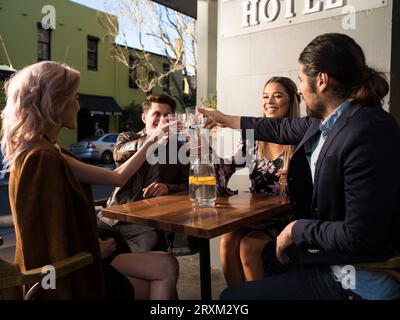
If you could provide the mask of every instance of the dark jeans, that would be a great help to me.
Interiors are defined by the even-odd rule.
[[[221,300],[359,300],[361,298],[350,290],[343,289],[340,283],[336,282],[329,267],[316,267],[305,269],[299,267],[296,263],[296,254],[295,250],[288,250],[286,251],[292,263],[285,265],[280,264],[275,255],[275,249],[276,245],[275,241],[271,241],[264,250],[263,256],[266,278],[260,280],[237,284],[224,290],[221,295]]]

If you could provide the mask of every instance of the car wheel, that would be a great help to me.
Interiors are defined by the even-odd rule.
[[[111,152],[107,150],[105,151],[104,151],[101,157],[102,162],[107,163],[105,164],[109,164],[113,162],[113,156]]]

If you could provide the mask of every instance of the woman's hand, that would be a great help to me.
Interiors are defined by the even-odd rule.
[[[282,187],[286,187],[288,186],[287,177],[287,170],[284,170],[282,169],[278,171],[276,175],[279,177],[279,183]]]
[[[225,115],[221,112],[214,109],[208,108],[204,108],[198,107],[198,111],[203,114],[206,118],[205,128],[211,129],[216,126],[225,127],[224,122],[224,117]]]
[[[146,160],[146,155],[149,148],[156,142],[159,144],[165,143],[168,139],[168,132],[170,125],[175,123],[168,123],[167,120],[162,118],[153,133],[149,133],[148,139],[146,141],[139,149],[136,153],[125,162],[114,170],[110,170],[92,165],[84,163],[74,158],[64,154],[64,157],[75,176],[77,177],[80,182],[91,184],[110,185],[120,187],[124,186],[129,179],[137,172]]]
[[[239,116],[235,116],[227,115],[217,110],[209,108],[204,108],[198,107],[197,110],[205,116],[206,116],[206,119],[205,128],[211,129],[216,126],[223,127],[229,127],[235,129],[240,129],[240,118]]]
[[[104,240],[100,239],[99,238],[99,242],[100,248],[101,258],[104,259],[108,257],[112,254],[113,254],[116,249],[116,243],[114,239],[113,238],[109,238]]]

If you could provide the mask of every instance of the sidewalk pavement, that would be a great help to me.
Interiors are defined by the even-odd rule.
[[[201,300],[200,289],[199,254],[194,255],[180,256],[178,258],[180,271],[177,286],[178,294],[180,300]],[[0,235],[3,239],[4,243],[0,248],[0,259],[7,261],[12,262],[14,258],[15,244],[15,235],[13,227],[3,228],[0,227]],[[212,289],[212,299],[216,300],[219,299],[220,294],[226,286],[222,271],[217,269],[211,269]]]

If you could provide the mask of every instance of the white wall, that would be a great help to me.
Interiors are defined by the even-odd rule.
[[[382,71],[389,73],[390,69],[391,37],[391,24],[392,0],[388,6],[370,11],[364,11],[356,14],[356,30],[342,30],[342,17],[336,17],[248,34],[231,37],[224,37],[218,34],[218,56],[217,77],[218,109],[224,112],[243,115],[260,115],[261,94],[264,83],[272,76],[288,76],[298,83],[297,78],[299,67],[297,61],[299,54],[310,41],[318,35],[329,32],[345,33],[352,37],[361,45],[366,55],[368,64]],[[220,0],[219,17],[224,14]]]
[[[342,25],[343,16],[335,17],[252,33],[236,36],[226,37],[218,33],[217,89],[218,97],[218,109],[225,113],[241,115],[257,116],[261,115],[261,108],[262,90],[265,83],[271,76],[288,76],[298,84],[299,65],[297,61],[300,53],[310,41],[320,34],[331,32],[345,33],[354,38],[364,50],[367,59],[367,63],[388,75],[390,71],[391,43],[391,30],[392,0],[390,0],[386,7],[356,13],[356,30],[343,30]],[[232,14],[231,10],[224,11],[224,1],[219,0],[219,7],[218,18],[221,22],[221,16],[225,15],[223,20],[230,21],[237,14]],[[239,183],[240,187],[247,186],[247,181],[235,178],[235,183]],[[305,106],[301,105],[302,115],[305,115]],[[225,149],[225,155],[229,152],[229,144]],[[346,4],[351,4],[352,0],[348,0]],[[388,103],[386,102],[385,107],[388,111]],[[225,16],[231,14],[232,18]],[[239,26],[241,21],[236,21]]]

